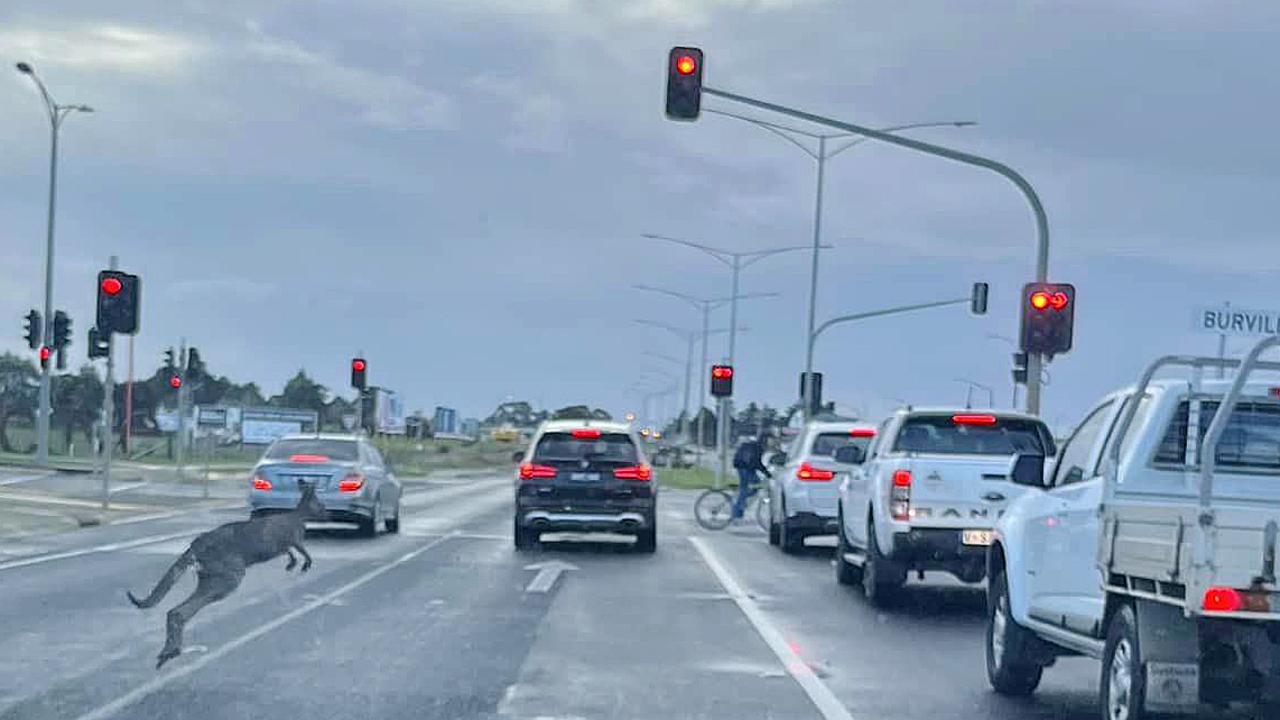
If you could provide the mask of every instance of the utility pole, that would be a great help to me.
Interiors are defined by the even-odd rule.
[[[183,480],[187,446],[186,429],[185,398],[187,382],[187,355],[186,342],[185,337],[180,339],[179,357],[177,361],[179,368],[178,373],[181,381],[177,390],[178,424],[177,463],[176,472],[179,480]]]

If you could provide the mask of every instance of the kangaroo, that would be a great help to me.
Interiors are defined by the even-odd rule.
[[[191,596],[168,612],[166,642],[157,659],[156,670],[181,653],[184,627],[199,610],[230,595],[240,584],[248,567],[287,554],[286,571],[291,571],[298,564],[293,549],[303,556],[302,573],[309,570],[313,560],[302,544],[307,519],[323,519],[325,508],[315,495],[315,486],[307,484],[303,489],[299,503],[295,510],[228,523],[197,536],[166,572],[146,598],[140,600],[127,590],[128,600],[141,609],[153,607],[161,601],[185,570],[195,564],[197,575],[197,587]]]

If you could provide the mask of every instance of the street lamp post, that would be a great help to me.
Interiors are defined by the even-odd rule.
[[[955,378],[955,382],[963,383],[968,386],[966,398],[966,408],[972,407],[972,391],[974,387],[984,390],[988,395],[988,407],[994,408],[995,403],[993,389],[986,385],[970,379],[964,378]]]
[[[702,358],[699,373],[700,377],[699,410],[697,425],[698,436],[695,451],[700,462],[704,427],[701,409],[705,403],[706,391],[707,347],[710,311],[740,299],[776,297],[778,293],[749,293],[736,295],[726,298],[701,298],[667,289],[644,285],[633,285],[635,289],[658,293],[687,302],[702,312]],[[724,448],[722,440],[724,433],[720,431],[717,445],[721,445],[721,480],[725,472]],[[719,419],[722,430],[725,423],[723,407]],[[736,330],[736,326],[730,325],[731,337]]]
[[[806,337],[812,338],[815,332],[817,291],[823,198],[826,162],[831,158],[870,139],[866,137],[856,138],[828,151],[828,141],[851,137],[858,134],[853,132],[820,133],[803,130],[720,110],[704,108],[704,112],[720,115],[750,123],[775,134],[795,145],[816,161],[816,183],[814,209],[812,252]],[[805,381],[803,391],[803,416],[806,421],[811,418],[813,388],[812,383],[813,362],[812,343],[809,343],[805,361]],[[899,125],[880,129],[878,133],[889,134],[905,130],[938,127],[969,127],[977,124],[971,121],[951,121],[947,122],[928,122]],[[740,97],[704,88],[706,93],[740,101]],[[817,139],[817,151],[794,136]]]
[[[51,143],[46,248],[44,306],[44,318],[45,326],[43,336],[47,345],[52,334],[53,314],[53,284],[54,238],[56,191],[56,178],[58,151],[58,133],[63,120],[73,112],[93,112],[92,108],[84,104],[64,105],[56,102],[32,67],[28,63],[20,62],[15,65],[19,72],[30,77],[38,88],[47,110],[51,128]],[[37,420],[37,437],[36,464],[43,466],[48,464],[49,456],[48,439],[51,409],[49,364],[42,364],[39,391],[39,406]]]

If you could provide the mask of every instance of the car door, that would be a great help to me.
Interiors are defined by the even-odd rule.
[[[365,449],[367,454],[368,474],[374,478],[374,488],[379,498],[384,512],[389,512],[398,498],[397,489],[390,477],[384,460],[377,448],[371,445],[366,445]]]
[[[888,418],[881,423],[874,438],[867,450],[867,456],[863,463],[850,471],[847,483],[848,491],[846,495],[848,501],[844,508],[846,515],[846,536],[859,546],[866,547],[866,521],[869,511],[871,499],[877,485],[880,460],[884,452],[890,445],[888,435],[892,418]]]
[[[1072,557],[1072,521],[1091,524],[1087,518],[1081,519],[1079,510],[1097,496],[1092,491],[1096,485],[1095,471],[1102,443],[1115,411],[1116,399],[1110,398],[1094,408],[1079,425],[1064,445],[1054,466],[1048,491],[1040,494],[1029,514],[1025,531],[1029,554],[1027,569],[1031,616],[1057,626],[1067,625],[1069,600],[1074,591],[1074,585],[1094,567],[1096,554],[1090,553],[1082,557]],[[1096,500],[1092,506],[1096,515]],[[1096,533],[1096,521],[1091,525]]]

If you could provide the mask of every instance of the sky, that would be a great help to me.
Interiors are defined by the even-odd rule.
[[[1050,363],[1042,410],[1050,424],[1069,427],[1103,394],[1134,379],[1156,354],[1216,352],[1217,338],[1193,330],[1194,308],[1221,303],[1280,310],[1271,281],[1280,267],[1273,208],[1280,186],[1280,152],[1272,127],[1280,94],[1273,49],[1280,36],[1280,4],[1162,0],[912,2],[829,0],[387,0],[259,3],[251,0],[138,0],[121,9],[90,0],[48,0],[0,7],[0,66],[31,62],[58,101],[95,107],[62,126],[54,302],[73,316],[72,368],[85,361],[85,333],[92,320],[95,276],[113,254],[144,283],[135,370],[149,376],[166,348],[186,338],[214,371],[276,391],[300,368],[349,398],[348,359],[367,356],[371,383],[399,390],[410,410],[446,405],[480,417],[509,397],[548,407],[585,403],[619,412],[641,408],[640,392],[680,382],[685,342],[636,318],[697,328],[701,314],[679,301],[632,288],[643,283],[697,295],[728,296],[730,274],[710,256],[640,236],[652,232],[741,251],[812,243],[816,163],[798,148],[748,123],[708,113],[692,124],[667,121],[662,110],[666,52],[677,43],[703,47],[707,85],[868,126],[973,120],[975,127],[916,130],[913,136],[998,159],[1027,176],[1045,203],[1051,228],[1050,279],[1077,286],[1075,348]],[[991,283],[991,313],[980,318],[954,306],[833,328],[819,340],[815,362],[828,398],[845,411],[876,418],[900,403],[963,403],[970,380],[991,387],[997,406],[1011,403],[1010,341],[1017,333],[1019,288],[1034,277],[1035,229],[1028,206],[1011,184],[991,172],[889,146],[866,142],[828,162],[818,317],[964,296],[975,280]],[[0,72],[0,227],[2,351],[25,352],[21,316],[42,304],[49,131],[39,97],[27,77]],[[741,303],[735,397],[778,405],[794,402],[803,361],[811,256],[797,251],[762,261],[742,273],[742,291],[779,293]],[[703,106],[817,129],[706,97]],[[712,361],[726,355],[724,334],[708,345]]]

